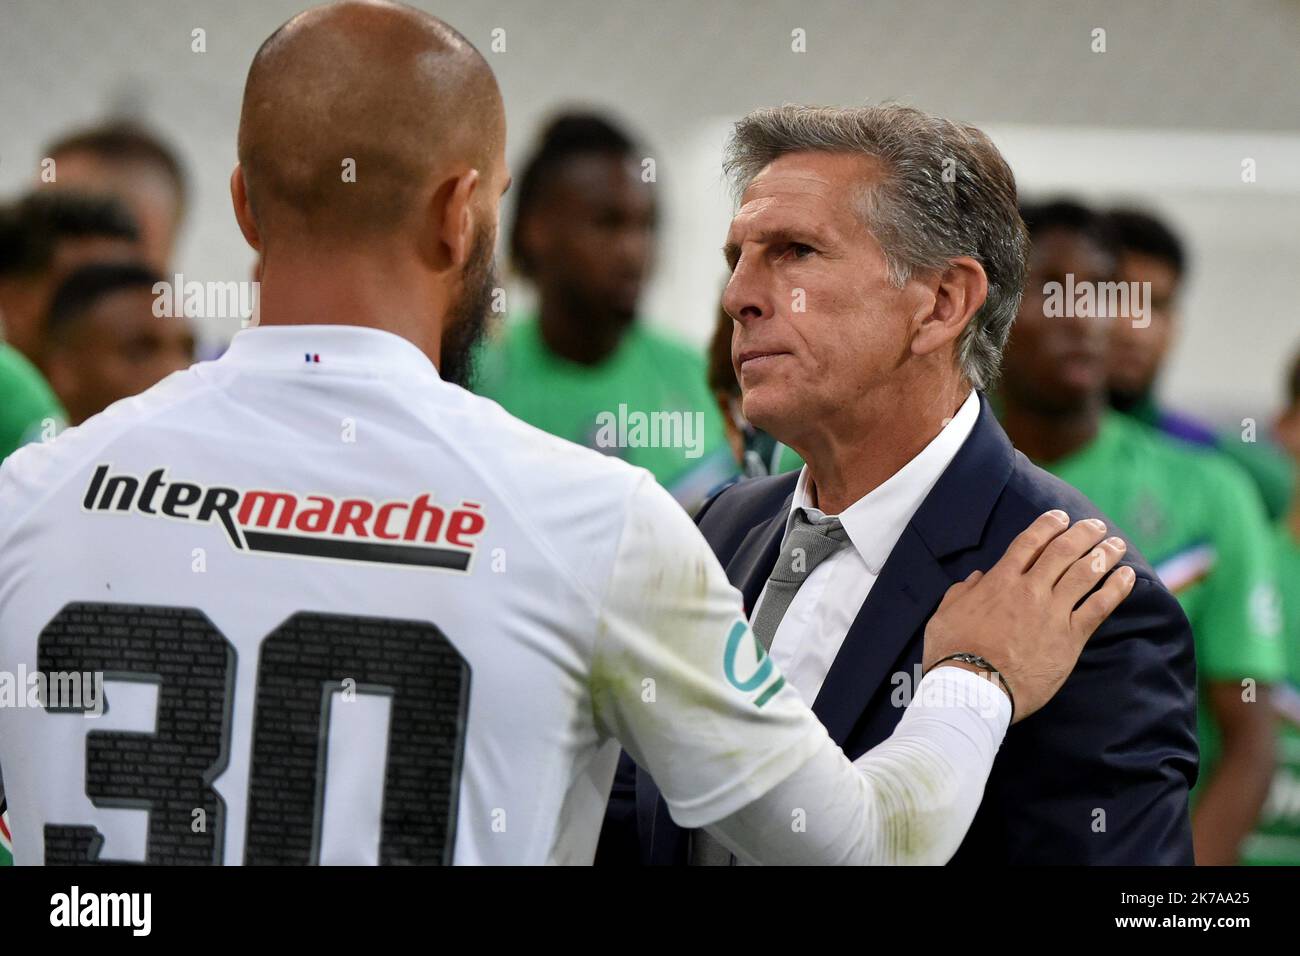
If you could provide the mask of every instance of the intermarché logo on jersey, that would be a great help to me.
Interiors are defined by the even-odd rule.
[[[467,500],[450,509],[434,503],[427,492],[410,499],[379,501],[275,490],[237,488],[170,480],[164,466],[142,478],[128,474],[111,474],[111,464],[98,464],[83,497],[83,508],[90,512],[125,513],[204,523],[219,521],[236,550],[294,556],[426,567],[467,572],[486,520],[481,504]]]

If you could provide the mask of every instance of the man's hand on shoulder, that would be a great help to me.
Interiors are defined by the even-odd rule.
[[[986,573],[977,572],[951,587],[926,628],[922,664],[928,669],[953,654],[980,656],[999,671],[1014,700],[1014,722],[1036,712],[1057,692],[1074,667],[1087,640],[1132,590],[1136,574],[1125,566],[1110,574],[1127,547],[1120,537],[1108,537],[1104,522],[1087,518],[1070,526],[1067,514],[1056,510],[1040,516],[1014,540],[1003,557]],[[1108,574],[1106,582],[1080,606],[1079,602]],[[979,665],[955,664],[979,670]]]

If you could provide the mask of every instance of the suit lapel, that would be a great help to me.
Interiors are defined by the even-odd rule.
[[[838,745],[843,746],[857,722],[880,694],[891,694],[890,671],[898,668],[912,641],[922,638],[924,625],[956,578],[948,570],[956,555],[980,544],[988,518],[1012,471],[1015,452],[995,418],[986,398],[980,395],[980,414],[970,435],[906,527],[854,621],[812,707]]]
[[[742,591],[746,616],[750,616],[766,582],[779,556],[781,543],[792,499],[791,495],[777,513],[751,528],[726,566],[726,572],[731,583]]]
[[[824,681],[813,707],[835,742],[842,747],[860,717],[879,693],[892,693],[891,670],[899,668],[899,662],[952,581],[911,524],[904,531],[858,613]]]

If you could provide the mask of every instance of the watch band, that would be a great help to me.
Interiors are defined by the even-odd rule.
[[[927,674],[939,665],[948,661],[955,661],[968,664],[996,675],[1007,695],[1011,705],[1011,720],[1014,721],[1015,709],[1015,699],[1010,687],[1000,670],[982,656],[971,653],[962,652],[948,655],[934,662],[925,672]]]

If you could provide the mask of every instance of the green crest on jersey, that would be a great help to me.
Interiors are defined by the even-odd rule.
[[[785,679],[777,670],[773,662],[756,638],[745,621],[737,620],[733,625],[726,644],[723,665],[724,674],[729,683],[742,693],[749,693],[769,684],[754,701],[756,707],[761,709],[784,685]],[[742,647],[752,646],[754,657],[752,662],[754,669],[748,678],[741,680],[736,673],[738,660]],[[776,680],[768,684],[774,675]],[[746,635],[751,639],[745,642]]]

